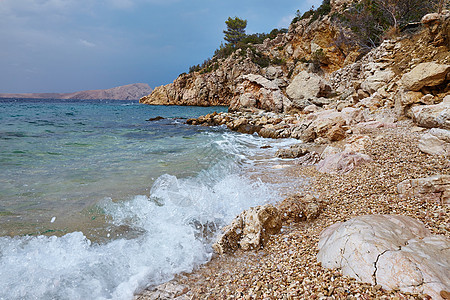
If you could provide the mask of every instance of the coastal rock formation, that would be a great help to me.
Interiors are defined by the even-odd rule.
[[[409,196],[422,197],[426,198],[435,199],[436,203],[440,203],[442,205],[450,205],[450,175],[437,175],[431,177],[406,180],[398,184],[397,187],[398,193],[402,196]]]
[[[329,84],[321,77],[316,74],[310,73],[303,71],[296,75],[289,86],[287,87],[286,92],[290,99],[294,101],[299,100],[306,99],[310,99],[322,97],[326,97],[331,94],[331,88]]]
[[[447,291],[450,285],[450,277],[447,269],[450,264],[450,241],[444,236],[433,235],[426,229],[422,223],[410,217],[397,215],[369,215],[356,217],[344,223],[337,223],[324,230],[321,234],[319,242],[319,251],[317,258],[325,268],[341,268],[343,274],[355,278],[359,281],[380,285],[386,289],[399,289],[403,291],[414,293],[427,293],[435,299],[441,299],[440,291]]]
[[[212,246],[216,253],[221,254],[241,248],[241,249],[246,250],[259,249],[265,242],[269,235],[278,233],[280,230],[282,225],[280,215],[280,213],[277,208],[269,204],[252,208],[245,211],[235,218],[230,225],[228,225],[222,229],[223,233]]]
[[[141,98],[140,103],[155,105],[185,105],[206,106],[229,105],[231,100],[235,94],[239,80],[242,75],[253,74],[261,74],[261,68],[257,65],[245,54],[246,59],[241,56],[241,51],[238,51],[226,59],[220,59],[217,64],[217,69],[207,73],[195,72],[188,74],[181,74],[173,83],[155,88],[151,94]]]
[[[291,102],[282,92],[276,83],[260,75],[250,74],[242,76],[243,82],[244,83],[238,84],[236,96],[230,101],[229,111],[233,111],[251,109],[249,110],[259,109],[267,111],[282,112],[286,110],[291,106]]]
[[[68,99],[91,100],[137,100],[153,91],[148,84],[140,83],[135,83],[137,84],[132,84],[116,87],[110,89],[98,90],[90,90],[71,93],[42,93],[20,94],[0,94],[0,98],[20,98],[43,99]]]

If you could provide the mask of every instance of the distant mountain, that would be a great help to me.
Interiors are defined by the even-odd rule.
[[[149,95],[152,91],[152,89],[148,84],[140,83],[134,83],[136,84],[131,84],[112,88],[103,90],[92,90],[82,91],[71,93],[34,93],[12,94],[0,93],[0,98],[23,98],[44,99],[48,98],[57,99],[80,99],[84,100],[97,99],[122,100],[139,100],[141,97]]]

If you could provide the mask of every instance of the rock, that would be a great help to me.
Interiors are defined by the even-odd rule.
[[[395,75],[393,71],[389,69],[385,70],[378,70],[374,72],[374,74],[366,78],[361,84],[361,88],[365,91],[371,94],[375,92],[381,87],[387,84]]]
[[[186,286],[182,285],[169,281],[169,282],[162,284],[151,289],[145,290],[136,297],[134,298],[137,300],[154,300],[167,299],[186,300],[191,298],[186,295],[189,290]]]
[[[322,152],[320,157],[322,160],[332,155],[334,155],[342,152],[342,149],[328,145]]]
[[[437,199],[437,203],[444,205],[444,204],[449,205],[450,203],[450,175],[437,175],[431,177],[405,180],[397,185],[397,189],[398,193],[402,196],[406,196],[425,197],[429,196],[433,198]]]
[[[423,135],[419,141],[419,149],[423,152],[432,155],[441,155],[446,157],[450,157],[450,130],[434,128],[427,133]]]
[[[343,128],[342,124],[337,124],[330,128],[325,136],[331,141],[339,141],[345,139],[346,135],[346,129]]]
[[[297,145],[293,145],[286,149],[280,149],[276,152],[275,156],[281,158],[297,158],[305,155],[310,152],[309,150],[302,148],[302,144],[295,144]]]
[[[413,120],[420,126],[428,128],[436,128],[450,129],[450,95],[447,95],[440,104],[433,105],[424,105],[416,106],[411,109]]]
[[[355,278],[359,281],[381,286],[385,289],[400,289],[401,291],[420,294],[425,293],[436,299],[440,299],[439,293],[443,290],[447,290],[450,285],[450,275],[448,271],[450,263],[450,241],[444,236],[431,235],[422,223],[408,216],[392,215],[368,215],[354,218],[344,223],[337,223],[327,228],[321,233],[318,247],[320,248],[317,258],[325,268],[341,268],[343,274]]]
[[[431,14],[427,14],[422,17],[421,22],[423,24],[428,24],[433,22],[441,20],[440,19],[440,14],[438,13],[429,13]]]
[[[278,206],[280,212],[281,218],[283,222],[293,222],[310,221],[318,217],[323,207],[321,201],[314,197],[310,195],[303,196],[299,195],[292,195],[283,200]]]
[[[295,164],[297,165],[301,165],[306,166],[313,165],[317,164],[320,160],[320,154],[314,151],[312,151],[296,159]]]
[[[348,139],[346,145],[345,143],[344,150],[347,152],[364,152],[366,148],[372,144],[372,140],[368,136],[360,135],[353,135],[352,137]]]
[[[438,85],[442,83],[446,80],[446,76],[450,70],[450,65],[439,64],[432,62],[428,62],[424,63],[421,63],[415,67],[409,72],[403,75],[401,81],[404,87],[408,90],[414,91],[418,91],[426,86],[434,86]]]
[[[251,74],[242,76],[243,82],[238,85],[236,95],[231,99],[229,110],[232,111],[241,111],[247,109],[259,109],[276,112],[282,112],[289,109],[291,106],[291,101],[282,93],[277,84],[260,75]]]
[[[358,166],[373,160],[369,156],[361,153],[355,152],[351,152],[343,151],[343,152],[329,156],[324,159],[317,164],[317,171],[324,173],[345,173],[349,172]]]
[[[231,224],[221,229],[224,233],[218,237],[217,241],[212,246],[216,253],[221,254],[235,250],[238,248],[245,250],[259,249],[265,242],[269,235],[278,233],[282,226],[280,213],[277,208],[269,204],[252,208],[251,208],[243,212],[233,220]]]
[[[321,77],[315,74],[302,71],[294,78],[291,84],[287,87],[286,92],[288,96],[291,100],[296,100],[313,98],[324,97],[328,96],[332,91],[331,87],[328,82]]]

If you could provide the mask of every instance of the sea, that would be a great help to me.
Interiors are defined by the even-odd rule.
[[[291,140],[274,140],[233,132],[224,127],[210,127],[186,125],[186,119],[214,112],[225,112],[227,107],[192,107],[143,105],[135,101],[28,99],[0,99],[0,299],[132,299],[134,294],[147,287],[157,285],[172,279],[176,273],[189,272],[210,260],[213,254],[211,245],[223,226],[244,210],[253,206],[280,201],[284,192],[293,182],[276,182],[267,178],[279,176],[280,163],[274,156],[276,150],[295,142]]]

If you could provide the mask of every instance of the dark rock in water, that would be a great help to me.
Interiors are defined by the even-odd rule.
[[[305,155],[310,152],[309,150],[302,148],[302,145],[300,144],[296,145],[294,145],[287,149],[280,149],[276,152],[276,156],[282,158],[296,158],[301,157]]]
[[[146,121],[158,121],[164,119],[164,118],[160,116],[156,116],[158,117],[151,118]]]

